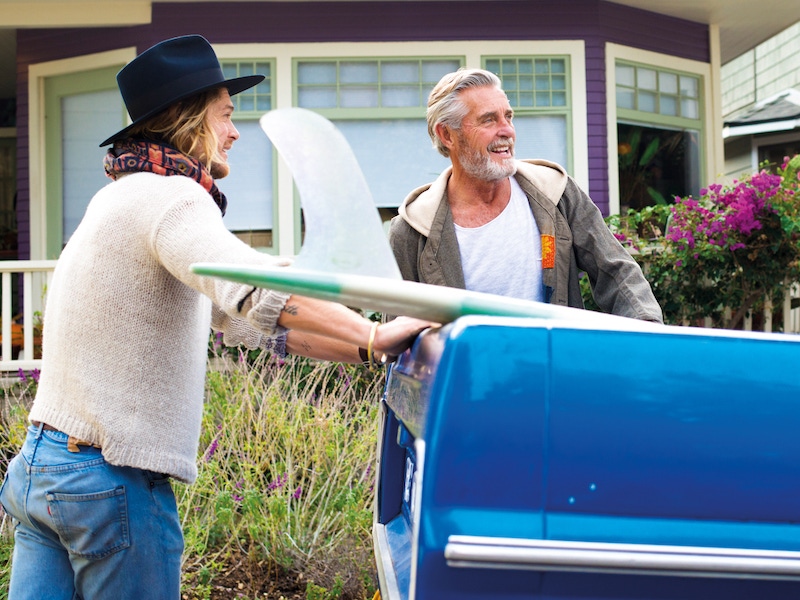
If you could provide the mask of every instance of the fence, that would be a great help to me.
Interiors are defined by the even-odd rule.
[[[777,325],[779,331],[789,334],[800,334],[800,283],[795,283],[785,292],[781,308],[778,312],[780,322],[775,323],[775,308],[771,298],[767,297],[763,303],[763,312],[759,310],[757,316],[751,312],[747,313],[743,319],[741,329],[747,331],[754,331],[754,322],[758,323],[756,330],[770,332]],[[712,318],[706,317],[703,322],[704,327],[713,327]],[[731,308],[725,308],[725,321],[729,320],[732,312]]]
[[[0,371],[32,370],[40,367],[41,360],[35,356],[34,348],[41,345],[40,335],[35,335],[36,326],[35,316],[43,311],[44,296],[57,261],[53,260],[31,261],[17,260],[19,261],[0,261]]]

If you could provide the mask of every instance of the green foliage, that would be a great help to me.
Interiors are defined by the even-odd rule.
[[[798,179],[800,155],[786,160],[776,175],[763,170],[726,186],[714,184],[701,191],[700,196],[677,199],[674,205],[658,205],[607,218],[608,225],[623,245],[627,245],[643,269],[663,310],[666,322],[674,324],[699,324],[709,317],[714,327],[739,328],[745,315],[761,307],[766,297],[778,306],[787,288],[800,277],[800,183]],[[584,281],[583,289],[586,299],[591,297],[588,286]]]
[[[227,563],[230,556],[244,557],[254,565],[268,563],[279,569],[299,573],[316,585],[314,593],[337,593],[329,598],[364,596],[362,573],[371,562],[371,530],[377,423],[377,400],[382,393],[383,377],[360,367],[317,362],[291,357],[281,361],[264,354],[256,361],[226,359],[208,374],[208,390],[200,448],[198,480],[192,485],[175,487],[184,521],[186,571],[199,575],[213,561]]]
[[[192,485],[173,483],[185,538],[183,595],[185,599],[262,598],[277,573],[292,573],[305,582],[307,598],[350,599],[370,597],[375,589],[371,534],[378,408],[385,376],[358,366],[319,362],[295,357],[280,359],[266,353],[240,359],[235,353],[216,356],[207,377],[202,433],[198,450],[198,480]],[[30,404],[29,386],[21,383],[14,388],[16,396],[6,397],[0,412],[0,478],[25,438],[27,410]],[[0,527],[0,600],[5,600],[13,540],[8,521]]]

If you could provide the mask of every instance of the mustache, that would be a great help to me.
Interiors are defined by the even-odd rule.
[[[515,139],[508,137],[504,137],[497,140],[491,143],[488,147],[488,151],[493,151],[500,147],[506,146],[513,151],[515,143]]]

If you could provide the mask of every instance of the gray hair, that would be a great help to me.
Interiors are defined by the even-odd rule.
[[[443,145],[435,131],[438,125],[442,124],[455,130],[460,130],[462,122],[468,111],[466,106],[459,96],[461,92],[469,88],[478,87],[495,87],[502,90],[501,80],[494,73],[481,69],[470,69],[462,68],[444,76],[433,89],[429,95],[427,106],[427,122],[428,132],[435,149],[445,157],[449,157],[449,149]]]

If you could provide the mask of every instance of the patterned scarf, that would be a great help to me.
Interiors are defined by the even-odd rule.
[[[204,166],[197,160],[184,154],[169,146],[151,141],[127,139],[116,143],[112,149],[108,152],[104,160],[104,168],[107,176],[115,181],[122,173],[149,172],[165,176],[180,175],[189,177],[202,185],[212,197],[224,216],[227,205],[227,200],[225,196],[217,187],[212,176]]]

